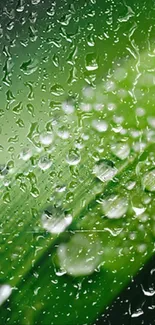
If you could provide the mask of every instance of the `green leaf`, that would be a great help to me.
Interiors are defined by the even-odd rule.
[[[96,317],[114,298],[144,264],[154,252],[155,225],[154,220],[155,156],[154,147],[155,131],[154,112],[154,49],[150,40],[149,48],[143,50],[139,41],[139,47],[132,36],[137,27],[131,22],[128,44],[122,45],[131,56],[118,64],[118,57],[111,53],[108,44],[109,62],[102,72],[103,60],[101,56],[102,50],[97,57],[95,50],[85,53],[80,43],[79,50],[82,54],[83,63],[76,76],[73,70],[69,70],[69,87],[63,79],[61,67],[58,72],[58,77],[50,77],[49,73],[50,86],[46,80],[46,72],[41,90],[47,90],[43,99],[36,81],[28,77],[37,73],[41,85],[38,59],[26,57],[30,49],[24,53],[24,60],[19,65],[26,86],[23,91],[15,96],[8,89],[7,96],[7,107],[3,121],[3,130],[7,128],[8,120],[11,127],[7,134],[2,136],[2,147],[6,148],[9,143],[9,149],[2,152],[2,164],[0,169],[1,244],[1,276],[0,299],[1,306],[0,324],[67,324],[91,324]],[[69,14],[58,17],[57,22],[60,26],[61,39],[46,38],[46,44],[58,48],[72,43],[67,61],[77,69],[81,59],[76,57],[76,46],[81,33],[69,34],[65,29],[74,13],[74,6],[69,6]],[[130,16],[125,15],[119,2],[120,17],[115,16],[115,23],[120,30],[117,36],[121,36],[122,29],[118,25],[127,19],[126,32],[137,9],[124,6]],[[45,58],[46,68],[54,73],[60,61],[54,55],[54,66],[50,69],[51,61]],[[11,65],[7,62],[3,83],[10,84]],[[90,4],[91,12],[84,8],[82,13],[90,17],[94,14]],[[109,72],[105,71],[111,63],[110,55],[116,59]],[[31,27],[30,39],[33,43],[36,34]],[[54,7],[46,13],[50,17],[54,11]],[[81,8],[76,7],[77,20]],[[24,101],[23,97],[27,92],[27,88],[30,92]],[[94,12],[99,13],[101,8],[97,6]],[[81,71],[84,71],[84,78],[80,80]],[[89,44],[93,42],[89,34]],[[102,49],[97,40],[98,44],[97,49]],[[19,63],[21,56],[15,63]]]

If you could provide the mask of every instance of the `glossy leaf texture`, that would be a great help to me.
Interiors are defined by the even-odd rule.
[[[1,136],[0,151],[1,158],[0,173],[1,242],[0,291],[0,301],[1,307],[0,324],[32,324],[75,325],[91,324],[154,253],[155,220],[154,215],[155,171],[155,153],[154,149],[155,133],[154,98],[155,81],[154,72],[154,29],[155,5],[153,1],[124,2],[120,1],[61,1],[57,2],[32,0],[28,2],[6,1],[0,5],[3,18],[0,26],[1,66],[1,85],[0,132]]]

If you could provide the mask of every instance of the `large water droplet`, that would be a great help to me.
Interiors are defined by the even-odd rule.
[[[142,179],[142,184],[144,189],[148,191],[153,192],[155,191],[155,169],[152,170],[145,173]]]
[[[43,228],[49,232],[53,234],[58,234],[62,232],[71,224],[72,220],[72,216],[70,214],[66,216],[62,210],[51,206],[52,207],[48,207],[43,213],[41,217],[41,220]]]
[[[31,59],[23,63],[22,64],[20,67],[21,71],[26,75],[30,75],[35,72],[38,68],[38,60],[34,59],[34,60]]]
[[[80,162],[81,158],[80,154],[78,150],[79,149],[71,149],[68,154],[66,158],[67,163],[72,166],[74,166],[78,164]]]
[[[12,290],[11,286],[7,284],[2,284],[4,285],[0,285],[0,305],[1,305],[8,299],[12,292]]]
[[[93,120],[92,124],[93,128],[97,130],[99,132],[103,132],[107,131],[108,127],[108,125],[106,121],[102,120]]]
[[[40,169],[44,171],[48,169],[52,166],[52,160],[50,158],[46,157],[41,157],[39,160],[38,165]]]
[[[40,136],[40,140],[41,144],[45,146],[49,146],[53,141],[53,134],[46,132],[48,133],[42,133]]]
[[[128,157],[130,152],[130,148],[128,144],[127,143],[119,142],[117,143],[112,145],[111,148],[112,153],[117,157],[122,160],[124,160]]]
[[[96,55],[93,53],[88,53],[86,56],[86,69],[89,71],[93,71],[98,69],[98,64],[96,59]]]
[[[98,161],[93,169],[93,174],[99,179],[103,182],[109,181],[110,180],[116,175],[117,171],[117,170],[114,166],[113,162],[109,160],[104,159],[99,161]]]
[[[76,277],[77,276],[85,276],[90,274],[94,272],[98,265],[99,265],[100,259],[99,253],[101,249],[100,245],[97,239],[95,238],[90,237],[80,233],[76,233],[71,239],[68,243],[60,244],[57,251],[60,267],[65,270],[68,274]]]
[[[52,92],[50,93],[56,96],[58,96],[63,95],[64,91],[63,87],[61,85],[57,84],[56,84],[52,86],[50,90]]]
[[[128,201],[126,197],[125,196],[123,197],[119,195],[112,195],[101,201],[103,211],[106,217],[110,218],[111,219],[117,219],[124,216],[126,214],[128,207]]]

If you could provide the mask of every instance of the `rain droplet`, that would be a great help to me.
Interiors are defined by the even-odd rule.
[[[35,60],[30,59],[27,61],[22,63],[22,65],[20,67],[21,71],[26,75],[30,75],[35,72],[38,68],[38,60],[34,59]]]
[[[52,166],[52,162],[51,159],[50,159],[46,157],[41,157],[38,163],[39,168],[44,171],[48,169]]]
[[[81,158],[79,151],[76,149],[71,149],[68,154],[66,158],[67,163],[72,166],[74,166],[78,164],[80,162]]]
[[[93,53],[88,53],[86,56],[86,69],[89,71],[93,71],[98,69],[98,65],[96,57],[97,56]]]
[[[107,131],[108,127],[107,121],[106,123],[104,120],[93,120],[92,124],[93,128],[97,130],[99,132],[103,132]]]
[[[12,292],[12,290],[11,286],[7,284],[2,284],[4,285],[0,285],[0,305],[1,305],[8,299]]]
[[[99,179],[103,182],[105,182],[110,180],[116,175],[117,171],[117,170],[114,166],[113,162],[109,160],[103,159],[99,161],[98,161],[93,169],[93,174]]]
[[[139,308],[133,313],[132,313],[131,317],[134,318],[141,316],[143,314],[144,314],[143,310],[140,308]]]
[[[53,134],[49,133],[44,133],[40,135],[40,140],[41,144],[45,146],[49,146],[53,141]]]
[[[60,244],[60,245],[57,250],[58,257],[59,263],[61,268],[66,271],[69,275],[75,276],[85,276],[93,273],[99,264],[100,262],[100,258],[99,253],[101,248],[100,247],[99,242],[96,238],[88,237],[87,235],[87,238],[84,234],[76,233],[71,239],[68,243]]]
[[[53,234],[57,234],[61,233],[70,225],[72,221],[72,217],[70,214],[66,215],[65,215],[63,211],[57,208],[50,206],[52,207],[49,207],[45,210],[44,211],[41,217],[41,220],[43,228],[49,232]]]
[[[155,169],[154,169],[150,171],[149,171],[146,173],[145,174],[142,179],[142,183],[143,189],[148,191],[153,192],[155,191]]]
[[[119,142],[117,143],[112,145],[111,148],[112,153],[117,157],[122,160],[124,160],[129,156],[130,152],[130,148],[128,144],[127,143]]]
[[[8,174],[9,168],[8,167],[4,165],[0,165],[0,177],[2,177]]]
[[[152,289],[154,288],[149,288],[149,290],[145,290],[141,284],[142,290],[145,296],[147,296],[151,297],[155,295],[155,290]]]
[[[31,0],[32,4],[35,5],[39,4],[41,0]]]
[[[63,87],[61,85],[57,84],[56,84],[52,86],[50,90],[51,94],[56,95],[54,96],[58,96],[63,95],[64,91]]]
[[[106,217],[110,218],[111,219],[117,219],[124,216],[126,214],[128,207],[128,201],[126,197],[123,197],[119,195],[112,195],[101,201],[103,211]]]

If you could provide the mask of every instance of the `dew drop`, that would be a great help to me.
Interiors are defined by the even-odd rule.
[[[66,158],[67,163],[72,166],[78,165],[81,159],[80,153],[79,153],[78,149],[71,149],[68,154]]]
[[[99,179],[103,182],[105,182],[110,180],[116,175],[117,171],[117,170],[114,166],[113,162],[109,160],[103,159],[99,161],[98,161],[93,169],[93,174]]]
[[[155,191],[155,169],[154,169],[150,171],[146,173],[145,173],[142,179],[142,183],[143,189],[148,191],[153,192]]]
[[[50,206],[52,207],[49,207],[42,213],[41,220],[42,225],[44,229],[53,234],[57,234],[61,233],[70,225],[72,221],[72,217],[70,214],[66,215],[65,216],[64,212],[57,208]]]
[[[103,120],[93,120],[92,124],[93,128],[97,130],[98,132],[103,133],[101,132],[106,132],[108,128],[108,126],[107,122],[106,122]]]
[[[53,85],[50,89],[51,94],[52,94],[56,96],[58,96],[63,95],[64,91],[63,87],[61,85],[57,84]]]
[[[40,141],[42,145],[47,146],[51,145],[51,144],[53,141],[53,134],[49,133],[42,133],[40,136]]]
[[[111,150],[114,155],[118,158],[122,160],[124,160],[129,156],[130,152],[130,148],[128,144],[126,143],[120,142],[115,144],[114,143],[111,147]]]
[[[110,218],[111,219],[117,219],[124,216],[127,211],[128,207],[128,201],[126,197],[123,197],[119,195],[112,195],[101,201],[103,211],[106,217]]]
[[[52,165],[52,163],[51,159],[50,159],[47,157],[41,157],[38,163],[39,168],[44,171],[49,169]]]
[[[38,68],[38,60],[34,59],[34,60],[31,59],[27,61],[22,63],[22,65],[20,67],[21,71],[26,75],[30,75],[35,72]]]
[[[57,250],[57,253],[60,266],[63,269],[70,275],[77,277],[78,276],[85,276],[93,273],[99,264],[100,260],[99,251],[100,253],[101,248],[97,239],[93,239],[92,237],[86,236],[84,234],[76,233],[71,239],[68,243],[64,243],[59,246]]]
[[[2,284],[4,285],[0,285],[0,306],[8,299],[12,292],[12,290],[11,286],[7,284]]]
[[[86,69],[89,71],[93,71],[98,69],[98,64],[96,59],[96,55],[93,53],[88,53],[86,56]]]

